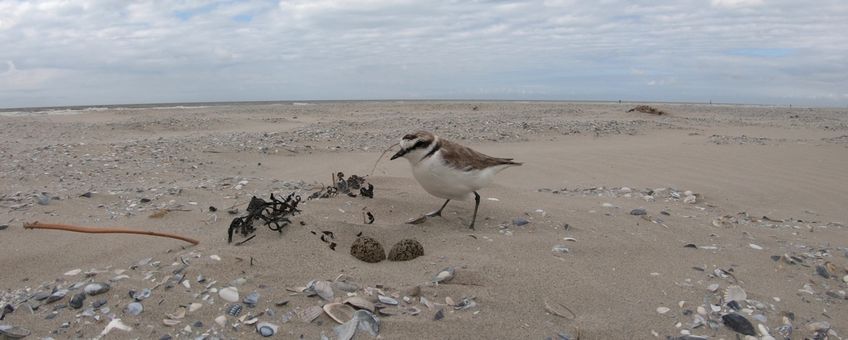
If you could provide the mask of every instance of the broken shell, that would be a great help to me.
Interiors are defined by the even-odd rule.
[[[69,271],[68,271],[63,274],[66,276],[73,276],[77,275],[83,271],[80,269],[74,269]]]
[[[94,282],[96,283],[91,283],[85,286],[84,291],[86,294],[91,295],[96,295],[101,294],[106,292],[110,290],[110,285],[104,283]]]
[[[349,305],[342,303],[330,303],[324,305],[323,308],[324,312],[334,320],[339,323],[342,324],[352,319],[353,315],[357,310]]]
[[[732,301],[743,302],[747,300],[747,295],[745,291],[741,287],[737,285],[730,285],[725,289],[724,296],[724,301],[728,302]]]
[[[406,261],[414,259],[420,256],[424,255],[424,251],[423,247],[417,240],[411,239],[404,239],[395,244],[391,249],[388,255],[388,259],[391,261]]]
[[[189,306],[188,311],[190,312],[194,312],[198,310],[202,307],[202,304],[200,303],[191,303]]]
[[[101,333],[100,335],[102,336],[107,335],[110,331],[114,329],[118,329],[124,331],[132,331],[133,328],[122,323],[121,319],[113,319],[107,325]]]
[[[380,328],[380,319],[374,314],[365,310],[359,310],[354,313],[352,320],[358,320],[358,329],[367,331],[374,337],[378,336]]]
[[[712,292],[716,292],[720,287],[721,286],[717,283],[712,283],[714,284],[710,284],[707,288],[708,291]]]
[[[371,311],[373,314],[375,307],[373,303],[362,297],[358,296],[354,296],[344,300],[344,303],[348,304],[358,309],[363,309]]]
[[[151,290],[147,288],[146,288],[142,290],[137,292],[132,292],[132,295],[131,293],[133,299],[140,302],[141,301],[151,296]]]
[[[247,305],[247,306],[252,308],[253,307],[257,304],[260,297],[259,293],[257,292],[252,292],[245,297],[242,302]]]
[[[217,317],[214,319],[215,323],[222,327],[224,327],[226,324],[226,320],[227,320],[225,315],[221,315]]]
[[[334,296],[334,292],[332,288],[332,284],[328,281],[320,280],[314,280],[309,282],[304,290],[305,293],[311,294],[315,294],[319,295],[323,299],[329,301],[333,300]]]
[[[454,277],[455,273],[455,271],[453,267],[447,267],[435,275],[432,280],[435,283],[441,283],[446,282],[450,280]]]
[[[222,289],[218,292],[220,297],[226,301],[229,302],[233,303],[238,301],[239,299],[239,295],[237,289],[234,287],[227,287]]]
[[[300,316],[301,320],[307,323],[311,322],[317,318],[323,313],[323,309],[318,306],[310,306],[300,312]]]
[[[423,215],[421,216],[409,219],[406,223],[407,224],[411,224],[415,225],[416,224],[420,224],[426,221],[428,217]]]
[[[397,305],[398,303],[398,301],[390,297],[385,296],[381,295],[378,295],[378,300],[382,303],[390,305]]]
[[[167,319],[163,319],[163,324],[167,326],[175,326],[181,322],[180,320]]]
[[[176,312],[173,314],[167,314],[166,316],[170,318],[171,319],[179,320],[184,318],[186,314],[186,310],[185,307],[178,307]]]
[[[256,328],[258,333],[262,336],[264,337],[268,337],[272,336],[276,334],[279,328],[279,326],[268,322],[261,322],[256,324]]]
[[[226,308],[225,312],[229,315],[235,317],[236,317],[240,314],[242,310],[242,306],[239,304],[231,304]]]

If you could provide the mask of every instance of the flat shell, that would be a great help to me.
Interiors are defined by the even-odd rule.
[[[398,305],[398,301],[396,299],[386,296],[382,295],[378,295],[378,299],[381,303],[389,305]]]
[[[276,334],[279,328],[279,326],[278,325],[267,322],[261,322],[256,324],[256,329],[259,334],[264,337],[268,337],[272,336]]]
[[[13,339],[18,339],[26,337],[32,333],[27,329],[10,325],[0,324],[0,333],[4,338]]]
[[[358,296],[354,296],[344,300],[344,303],[348,304],[358,309],[364,309],[372,312],[373,313],[375,309],[374,303],[362,297]]]
[[[323,309],[318,306],[311,306],[306,308],[300,312],[300,316],[301,320],[307,323],[311,322],[317,318],[323,313]]]
[[[309,282],[304,290],[305,293],[313,293],[319,295],[323,299],[329,301],[333,300],[334,296],[332,285],[329,281],[319,280],[314,280]]]
[[[86,294],[91,295],[96,295],[104,293],[109,291],[110,287],[111,286],[105,283],[95,282],[89,284],[85,286],[84,291]]]
[[[325,313],[338,323],[342,324],[352,319],[353,315],[356,311],[353,307],[347,304],[341,303],[329,303],[322,306]]]

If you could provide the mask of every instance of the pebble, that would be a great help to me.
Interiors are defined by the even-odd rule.
[[[148,288],[143,289],[143,290],[135,292],[131,292],[131,294],[132,298],[136,301],[142,301],[147,298],[151,296],[151,290]]]
[[[85,299],[86,298],[86,294],[82,293],[76,293],[71,299],[69,303],[70,306],[75,309],[78,309],[82,307]]]
[[[278,330],[279,326],[266,322],[261,322],[256,324],[256,328],[258,333],[262,336],[265,337],[269,337],[275,335]]]
[[[222,289],[218,292],[220,297],[226,301],[229,302],[233,303],[238,301],[239,299],[239,295],[237,289],[233,287],[227,287]]]
[[[260,296],[258,292],[252,292],[245,297],[242,302],[246,305],[251,308],[255,307],[259,300]]]
[[[570,250],[567,246],[559,244],[552,246],[552,252],[554,252],[556,254],[566,254],[570,252]]]
[[[750,242],[749,247],[756,250],[762,250],[763,248],[764,247],[751,243]]]
[[[390,297],[385,296],[381,295],[378,295],[378,300],[382,303],[390,305],[398,305],[398,301],[397,300]]]
[[[111,287],[110,286],[110,285],[106,283],[94,282],[96,283],[91,283],[85,286],[84,291],[87,294],[92,296],[104,293],[109,291]]]
[[[435,283],[441,283],[446,282],[450,280],[454,277],[455,273],[455,269],[451,267],[447,267],[435,275],[432,280]]]
[[[217,317],[214,320],[216,324],[218,324],[220,327],[224,327],[226,324],[226,320],[227,320],[225,315],[221,315]]]
[[[530,222],[526,219],[522,217],[517,217],[512,220],[512,224],[516,226],[523,226],[529,224]]]
[[[664,314],[670,311],[670,308],[666,307],[659,307],[655,310],[660,314]]]
[[[131,315],[136,316],[140,314],[143,310],[143,306],[141,303],[137,302],[133,302],[129,304],[128,304],[126,308],[126,312]]]
[[[643,208],[637,208],[630,211],[630,214],[636,216],[646,215],[647,213],[645,209]]]
[[[846,275],[842,278],[843,282],[848,283],[848,275]]]

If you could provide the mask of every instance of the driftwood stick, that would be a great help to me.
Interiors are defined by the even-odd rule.
[[[144,231],[121,228],[97,228],[76,226],[72,225],[60,224],[40,223],[36,221],[32,223],[24,223],[24,229],[43,229],[60,230],[84,233],[114,233],[135,234],[173,238],[197,245],[200,242],[194,239],[168,233],[163,233],[148,231]]]

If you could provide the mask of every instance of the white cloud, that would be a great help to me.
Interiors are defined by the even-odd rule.
[[[166,101],[383,98],[615,99],[708,101],[728,99],[758,103],[805,103],[823,105],[845,105],[844,89],[848,87],[848,30],[848,3],[838,0],[825,0],[810,4],[788,0],[622,1],[581,2],[569,0],[521,1],[495,0],[470,1],[300,0],[275,2],[241,1],[178,1],[123,2],[81,1],[0,1],[0,61],[7,60],[15,65],[15,77],[0,75],[0,106],[29,106]]]

